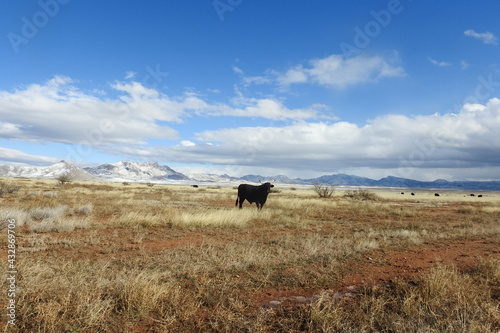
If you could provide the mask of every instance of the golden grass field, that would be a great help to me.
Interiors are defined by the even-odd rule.
[[[387,189],[352,190],[336,189],[332,198],[320,198],[312,189],[275,187],[262,211],[245,202],[242,210],[235,208],[236,190],[232,187],[201,185],[198,189],[188,186],[74,182],[61,186],[54,180],[5,179],[0,179],[0,185],[15,191],[2,191],[0,202],[2,276],[7,276],[8,266],[7,220],[16,220],[16,293],[15,326],[9,324],[6,310],[8,282],[2,278],[2,299],[1,329],[8,332],[500,332],[500,192],[484,192],[482,198],[470,197],[470,192],[441,191],[438,198],[430,191]]]

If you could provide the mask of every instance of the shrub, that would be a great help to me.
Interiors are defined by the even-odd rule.
[[[31,209],[30,214],[31,218],[35,219],[36,220],[57,220],[61,219],[68,210],[70,208],[67,206],[58,206],[60,207],[52,208],[47,207],[41,208],[37,208]]]
[[[321,198],[329,198],[332,196],[334,191],[334,187],[332,186],[327,185],[315,184],[313,188],[313,189],[317,195]]]
[[[357,190],[351,190],[347,191],[344,195],[345,198],[354,199],[354,200],[371,201],[376,201],[380,199],[380,197],[376,194],[367,190],[359,189]]]
[[[60,185],[64,185],[71,182],[72,180],[69,175],[62,175],[58,177],[57,180],[58,181]]]
[[[92,213],[93,209],[93,204],[88,204],[83,206],[82,206],[75,210],[75,213],[79,215],[88,215]]]
[[[465,206],[457,209],[457,212],[461,214],[473,214],[475,212],[475,208],[471,206]]]
[[[17,226],[23,226],[29,224],[31,221],[30,215],[25,211],[20,209],[8,208],[0,208],[0,229],[1,229],[7,225],[7,221],[11,219],[15,220]]]
[[[16,193],[19,189],[19,187],[16,187],[12,185],[2,182],[0,182],[0,197],[1,197],[6,194],[11,194]]]
[[[37,233],[48,232],[65,232],[72,231],[76,229],[84,229],[90,226],[89,220],[85,218],[76,218],[78,219],[70,218],[64,218],[59,220],[45,219],[39,222],[35,223],[30,227],[30,231]]]

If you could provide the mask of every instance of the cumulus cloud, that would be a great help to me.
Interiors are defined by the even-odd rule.
[[[500,138],[497,134],[500,123],[500,99],[492,99],[486,104],[465,104],[459,113],[420,115],[411,117],[400,115],[387,115],[379,117],[362,126],[347,122],[299,122],[283,127],[243,127],[199,132],[196,138],[199,144],[187,147],[155,147],[149,149],[151,159],[167,156],[174,158],[176,162],[247,166],[280,170],[291,168],[298,170],[313,170],[326,173],[341,170],[365,169],[378,170],[379,174],[385,173],[390,170],[392,175],[407,177],[414,175],[423,176],[422,170],[442,170],[448,172],[455,169],[457,174],[462,170],[471,170],[479,168],[500,168]],[[203,144],[216,141],[215,145]]]
[[[177,137],[177,132],[167,126],[158,125],[157,121],[180,121],[185,109],[192,101],[188,98],[182,98],[175,100],[147,89],[136,83],[118,83],[111,86],[118,93],[123,92],[117,99],[111,99],[86,93],[74,86],[74,81],[67,77],[57,76],[43,84],[32,84],[22,89],[12,92],[0,91],[0,137],[6,139],[37,142],[43,142],[47,141],[72,144],[86,142],[90,142],[97,146],[109,144],[128,143],[144,143],[147,138],[172,139]]]
[[[163,162],[167,156],[169,162],[224,165],[281,170],[289,169],[310,170],[327,173],[342,170],[376,170],[406,177],[420,170],[469,170],[471,174],[479,168],[500,168],[500,138],[497,133],[500,126],[500,99],[491,99],[485,104],[465,104],[458,113],[408,116],[391,114],[378,117],[363,125],[323,118],[320,111],[326,106],[314,105],[304,108],[289,108],[281,101],[274,98],[248,98],[241,95],[230,104],[207,102],[194,93],[171,97],[135,82],[115,82],[109,87],[117,97],[89,94],[76,87],[76,82],[63,76],[55,77],[44,84],[33,84],[12,92],[0,91],[0,138],[28,142],[55,142],[73,144],[89,144],[105,153]],[[183,121],[193,113],[207,116],[261,117],[266,119],[293,120],[285,126],[271,126],[226,128],[197,132],[192,140],[182,140],[169,124]],[[21,162],[43,163],[55,160],[2,148],[0,158]],[[181,144],[173,145],[161,144],[162,140],[177,140]],[[148,144],[150,139],[160,139],[154,146]]]
[[[470,37],[477,39],[481,41],[486,44],[497,45],[498,41],[498,38],[492,33],[488,31],[483,33],[478,33],[471,29],[464,31],[464,35]]]
[[[110,85],[111,92],[116,96],[112,98],[107,94],[86,92],[78,88],[75,81],[66,76],[57,76],[42,84],[32,84],[14,91],[0,91],[0,138],[30,142],[54,142],[72,144],[90,145],[96,148],[101,148],[118,145],[145,145],[149,139],[178,140],[178,133],[169,124],[180,123],[193,114],[208,116],[256,117],[275,120],[315,118],[320,114],[320,107],[314,106],[289,110],[282,102],[272,98],[257,99],[251,98],[240,98],[237,106],[223,103],[209,103],[193,93],[172,97],[136,82],[115,82]]]

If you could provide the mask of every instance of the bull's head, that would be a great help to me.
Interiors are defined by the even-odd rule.
[[[261,187],[262,187],[267,191],[265,192],[270,193],[272,187],[273,187],[275,186],[271,183],[269,182],[263,183],[261,180]]]

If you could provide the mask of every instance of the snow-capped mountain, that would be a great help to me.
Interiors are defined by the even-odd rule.
[[[141,162],[122,161],[117,163],[107,164],[103,164],[96,167],[91,167],[85,168],[86,171],[98,177],[109,180],[114,181],[150,182],[169,180],[188,180],[188,177],[180,173],[179,173],[167,166],[161,166],[157,163],[146,162],[140,163]]]
[[[93,181],[101,180],[83,169],[63,161],[59,162],[49,166],[22,166],[0,165],[0,176],[5,177],[43,178],[54,179],[64,175],[74,180]]]
[[[190,179],[195,181],[204,182],[224,183],[228,183],[240,180],[242,180],[238,178],[232,177],[226,174],[222,175],[213,174],[201,173],[190,172],[184,174]]]
[[[302,185],[321,184],[337,186],[369,186],[392,187],[421,188],[434,188],[482,190],[500,190],[500,181],[455,181],[451,182],[441,179],[431,182],[419,181],[395,177],[386,177],[378,180],[342,174],[327,175],[310,179],[291,179],[285,176],[264,177],[259,175],[248,175],[238,178],[227,175],[221,175],[198,173],[188,173],[189,177],[166,166],[161,166],[157,163],[146,162],[142,163],[125,161],[111,164],[104,164],[94,167],[84,169],[62,161],[50,166],[22,166],[0,165],[0,177],[14,177],[55,179],[63,175],[69,176],[73,181],[115,181],[164,183],[177,183],[192,184],[196,182],[228,184],[242,182],[250,182],[257,183],[267,181],[275,181],[279,184],[287,184]]]

